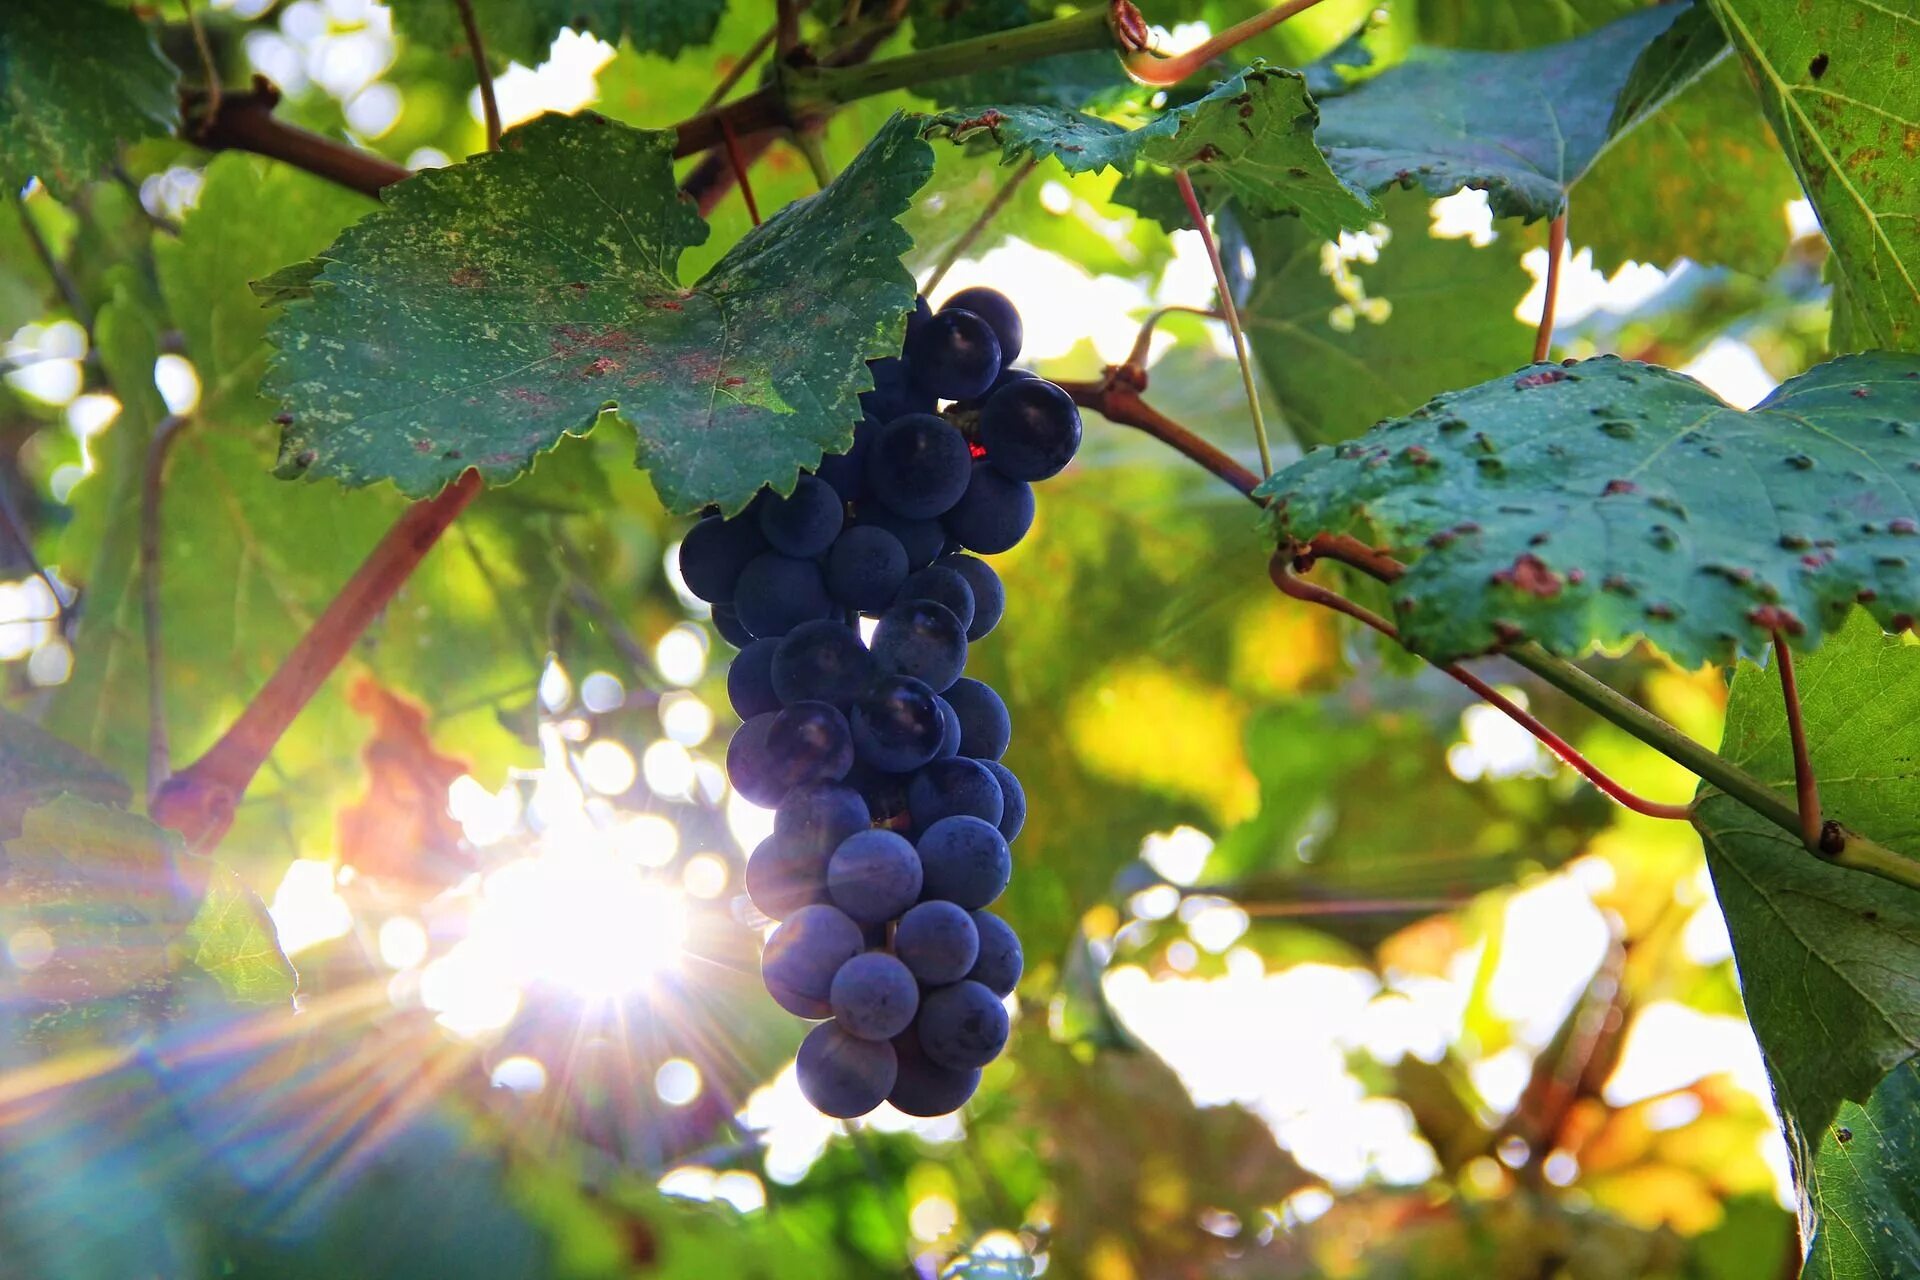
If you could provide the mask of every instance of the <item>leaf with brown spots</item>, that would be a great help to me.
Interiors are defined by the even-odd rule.
[[[1920,357],[1874,352],[1836,360],[1793,379],[1748,413],[1733,409],[1684,374],[1615,358],[1535,366],[1434,400],[1343,445],[1319,448],[1261,486],[1283,542],[1342,532],[1390,549],[1410,567],[1393,589],[1396,620],[1410,648],[1437,661],[1472,656],[1523,635],[1567,656],[1645,636],[1687,667],[1763,652],[1776,628],[1811,649],[1859,602],[1893,630],[1908,626],[1920,602]]]
[[[346,230],[308,275],[279,273],[274,295],[292,299],[269,332],[276,350],[265,386],[286,408],[278,474],[334,478],[352,487],[389,479],[413,497],[434,493],[470,466],[495,483],[516,478],[566,434],[585,434],[604,411],[617,410],[637,431],[639,460],[669,508],[688,512],[712,503],[734,512],[766,485],[790,492],[800,470],[849,445],[859,392],[872,385],[865,360],[896,352],[915,286],[898,259],[910,244],[895,222],[929,172],[932,157],[911,123],[896,117],[822,193],[788,206],[741,240],[693,287],[680,285],[676,263],[708,230],[678,191],[671,168],[673,133],[632,130],[595,116],[545,116],[508,134],[504,150],[420,175],[385,192],[385,206]]]

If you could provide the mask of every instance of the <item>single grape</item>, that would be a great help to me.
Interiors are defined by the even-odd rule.
[[[976,613],[976,606],[971,585],[959,571],[946,565],[935,563],[910,575],[900,589],[896,602],[929,601],[942,605],[952,612],[964,631],[970,629]]]
[[[960,754],[981,760],[998,760],[1005,752],[1011,738],[1010,716],[1002,699],[991,687],[977,680],[963,677],[942,692],[957,714],[962,730]]]
[[[782,636],[802,622],[829,617],[833,610],[819,566],[813,561],[766,553],[752,560],[742,571],[733,601],[741,623],[758,638]]]
[[[936,900],[920,903],[905,913],[900,920],[894,938],[895,953],[919,982],[929,986],[947,985],[967,977],[978,959],[980,942],[977,926],[969,913],[954,903]]]
[[[987,906],[1004,891],[1011,877],[1011,854],[1007,843],[993,824],[973,816],[952,816],[933,823],[920,835],[917,848],[924,874],[920,895],[923,900],[944,899],[972,911]]]
[[[755,639],[748,642],[735,657],[727,672],[727,689],[730,703],[737,715],[744,721],[765,713],[780,710],[781,702],[774,690],[772,678],[772,665],[775,652],[782,641],[774,639]]]
[[[929,992],[923,999],[916,1023],[922,1048],[931,1061],[955,1071],[984,1067],[1005,1047],[1009,1031],[1009,1019],[1000,997],[978,982],[964,981]]]
[[[964,493],[941,518],[948,533],[966,549],[985,554],[996,554],[1010,549],[1024,537],[1032,525],[1036,509],[1032,487],[1025,481],[1009,477],[994,466],[990,458],[975,463]]]
[[[898,833],[880,829],[872,829],[851,835],[836,848],[827,864],[827,888],[830,900],[853,920],[863,924],[884,923],[904,913],[919,898],[922,882],[922,863],[913,845]]]
[[[843,714],[828,702],[802,701],[791,704],[774,715],[766,731],[765,748],[774,761],[778,780],[783,783],[781,798],[795,785],[843,778],[853,763],[854,752],[849,724]]]
[[[887,676],[878,681],[872,690],[855,703],[850,718],[857,757],[874,768],[891,773],[906,773],[927,763],[937,753],[944,731],[933,690],[920,680],[902,676]]]
[[[1069,394],[1051,382],[1036,378],[1016,381],[988,397],[980,413],[979,439],[994,467],[1008,476],[1025,481],[1045,480],[1063,470],[1077,452],[1083,435],[1079,410]]]
[[[769,993],[787,1011],[803,1018],[820,1019],[830,1016],[829,994],[833,977],[842,965],[864,950],[860,927],[833,906],[814,904],[799,907],[769,937],[762,953],[762,975]]]
[[[778,712],[765,712],[747,719],[729,741],[726,756],[726,771],[733,789],[750,802],[763,807],[775,807],[790,789],[784,771],[767,747],[768,732]]]
[[[962,730],[958,716],[949,702],[943,697],[936,696],[936,704],[941,718],[942,734],[940,745],[936,752],[936,759],[950,758],[958,755],[962,737]]]
[[[881,672],[916,677],[938,693],[953,684],[965,667],[967,648],[964,628],[949,609],[927,600],[896,605],[883,614],[870,640],[872,659]]]
[[[814,1028],[802,1042],[796,1060],[796,1080],[805,1099],[824,1115],[846,1120],[867,1114],[885,1100],[897,1082],[897,1058],[893,1046],[885,1041],[861,1040],[848,1034],[831,1021]]]
[[[844,608],[869,613],[881,611],[893,602],[908,575],[908,558],[904,546],[891,531],[878,525],[860,524],[843,532],[835,541],[827,556],[825,578],[828,591],[835,603]]]
[[[937,407],[936,396],[913,380],[904,361],[896,356],[868,361],[868,368],[875,381],[875,390],[860,394],[859,401],[863,411],[883,423],[907,413],[932,413]]]
[[[716,630],[722,638],[737,649],[742,649],[755,638],[740,621],[736,610],[731,605],[712,605],[712,620]]]
[[[826,890],[826,857],[822,852],[777,831],[760,842],[748,859],[745,875],[745,887],[750,900],[761,913],[775,920],[786,919],[802,907],[828,901]]]
[[[945,817],[969,815],[998,826],[1003,814],[1004,804],[998,781],[983,762],[957,756],[952,758],[934,760],[914,775],[908,790],[909,810],[916,828],[924,830]]]
[[[995,628],[1003,616],[1006,600],[1005,588],[995,570],[984,561],[970,555],[951,554],[941,556],[936,565],[954,570],[967,582],[975,605],[973,616],[967,628],[967,637],[970,642],[982,639]]]
[[[846,707],[870,685],[877,671],[873,656],[861,642],[858,633],[840,621],[825,619],[802,623],[779,640],[769,668],[771,687],[782,704],[813,700]]]
[[[961,400],[980,395],[990,386],[1004,364],[998,338],[986,320],[968,310],[943,309],[924,324],[906,347],[905,360],[913,381],[941,399]]]
[[[824,455],[815,474],[835,491],[843,502],[858,502],[864,495],[865,460],[873,437],[879,429],[880,422],[870,415],[864,415],[855,427],[851,446],[844,453]]]
[[[1023,326],[1018,312],[1011,301],[997,290],[977,286],[958,291],[943,302],[942,311],[962,310],[972,312],[986,322],[995,334],[999,347],[1002,367],[1008,366],[1019,356],[1023,343]]]
[[[842,841],[870,826],[869,808],[857,789],[845,782],[837,783],[817,783],[795,788],[784,798],[775,813],[774,832],[792,846],[818,855],[823,883],[827,858]]]
[[[1001,833],[1010,843],[1017,837],[1024,825],[1027,809],[1027,804],[1023,787],[1014,773],[998,760],[982,760],[982,764],[992,773],[999,786],[1003,801],[1003,810],[997,825]]]
[[[903,774],[882,771],[862,761],[856,756],[856,765],[843,782],[858,790],[869,811],[872,825],[885,828],[904,827],[907,810],[906,794],[909,778]]]
[[[947,539],[946,531],[937,519],[911,519],[900,516],[874,503],[865,505],[856,522],[856,527],[876,527],[884,529],[899,540],[906,554],[908,571],[916,571],[932,563],[943,552]]]
[[[681,542],[678,559],[681,576],[690,591],[699,598],[713,604],[724,604],[733,601],[737,582],[747,564],[768,549],[756,519],[744,513],[728,520],[711,514],[694,525]]]
[[[829,1002],[837,1025],[850,1036],[869,1041],[887,1041],[905,1031],[912,1022],[919,1004],[919,990],[913,974],[901,960],[883,951],[869,951],[847,961],[837,972],[830,987]]]
[[[808,559],[824,553],[840,532],[844,518],[844,501],[832,486],[816,476],[801,474],[791,496],[785,497],[770,494],[759,504],[758,519],[762,534],[774,550],[788,556]]]
[[[979,910],[971,914],[979,941],[977,958],[966,977],[1003,998],[1011,994],[1017,985],[1023,970],[1023,951],[1017,935],[1005,921],[990,912]]]
[[[911,1028],[892,1042],[897,1058],[896,1082],[887,1099],[896,1109],[910,1116],[928,1118],[946,1115],[959,1109],[977,1090],[982,1074],[979,1069],[954,1070],[935,1063],[921,1046],[917,1028]]]
[[[896,514],[917,520],[941,516],[959,500],[970,483],[971,453],[965,438],[946,420],[928,413],[907,414],[889,421],[875,439],[867,457],[867,478],[870,495]]]

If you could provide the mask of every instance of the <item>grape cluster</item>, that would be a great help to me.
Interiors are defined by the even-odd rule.
[[[785,498],[763,493],[738,517],[706,516],[683,540],[679,565],[688,588],[712,605],[718,630],[741,649],[727,674],[729,697],[743,723],[727,750],[730,782],[749,801],[775,809],[774,830],[748,859],[747,890],[757,909],[780,923],[763,950],[763,979],[774,1000],[799,1017],[824,1020],[806,1036],[796,1060],[800,1089],[821,1113],[848,1119],[888,1101],[911,1116],[941,1116],[965,1103],[1009,1035],[1005,1006],[1024,964],[1020,943],[1009,925],[985,909],[1005,890],[1027,803],[1019,780],[1000,762],[1012,731],[1006,706],[990,686],[963,675],[969,647],[996,627],[1006,602],[1002,582],[981,556],[1007,551],[1025,535],[1036,513],[1031,483],[1061,471],[1078,448],[1082,426],[1073,400],[1056,385],[1010,366],[1023,343],[1020,316],[998,291],[964,289],[935,314],[921,298],[908,324],[903,355],[869,362],[875,382],[847,453],[828,457]],[[863,642],[860,618],[876,620]]]

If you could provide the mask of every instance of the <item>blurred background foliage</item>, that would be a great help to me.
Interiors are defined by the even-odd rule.
[[[96,952],[79,1001],[31,998],[36,942],[1,905],[0,1275],[839,1276],[1742,1278],[1791,1273],[1797,1258],[1784,1157],[1696,836],[1613,808],[1500,717],[1340,624],[1266,590],[1265,553],[1242,501],[1143,437],[1092,419],[1080,462],[1046,490],[1034,536],[1003,560],[1009,617],[975,662],[1009,702],[1031,815],[1004,907],[1028,953],[1012,1049],[962,1118],[829,1124],[803,1106],[790,1072],[799,1029],[761,996],[741,865],[766,817],[725,794],[726,646],[666,569],[676,537],[614,422],[474,504],[275,752],[220,854],[262,897],[300,974],[299,1012],[228,1013],[203,980],[152,984]],[[0,220],[0,496],[30,544],[0,543],[0,654],[7,705],[143,789],[147,724],[137,531],[143,460],[169,423],[160,596],[174,760],[214,741],[402,508],[395,493],[273,481],[274,409],[256,394],[267,317],[249,283],[322,249],[367,201],[267,161],[151,138],[64,200],[34,186]],[[1726,64],[1609,154],[1575,194],[1560,353],[1612,351],[1686,368],[1743,405],[1822,355],[1825,250],[1742,76]],[[1223,225],[1269,404],[1296,446],[1333,439],[1526,360],[1545,256],[1539,227],[1492,223],[1474,198],[1391,194],[1376,234],[1324,244],[1291,224]],[[223,0],[201,15],[224,82],[263,73],[287,92],[280,116],[418,168],[481,149],[470,63],[397,0]],[[1117,178],[1041,169],[1021,184],[941,286],[994,283],[1022,305],[1041,373],[1086,378],[1123,357],[1151,307],[1211,301],[1198,243],[1110,200]],[[562,34],[541,66],[502,65],[508,119],[586,108],[652,128],[685,117],[768,26],[771,6],[740,0],[674,56]],[[1366,37],[1379,66],[1421,43],[1504,50],[1568,38],[1632,6],[1630,0],[1395,0]],[[1237,374],[1216,325],[1174,315],[1151,347],[1152,402],[1251,461]],[[1112,59],[1091,54],[1040,75],[868,100],[837,113],[819,139],[836,170],[892,111],[987,96],[1091,96],[1120,82]],[[908,223],[923,280],[1009,178],[989,161],[947,146]],[[1488,670],[1629,786],[1678,801],[1691,779],[1518,671]],[[1725,682],[1641,650],[1597,659],[1601,673],[1704,741],[1718,740]],[[920,0],[888,52],[1050,15],[1026,0]],[[1368,4],[1330,0],[1240,52],[1302,66],[1370,19]],[[1182,45],[1263,7],[1257,0],[1154,0],[1145,11]],[[763,210],[815,189],[805,157],[777,143],[752,173]],[[693,277],[749,227],[735,196],[682,268]],[[152,6],[163,48],[194,82],[201,62],[175,5]],[[31,750],[74,791],[114,790],[37,739]],[[613,849],[617,875],[567,853]]]

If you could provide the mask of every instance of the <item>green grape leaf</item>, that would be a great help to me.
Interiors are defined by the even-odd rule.
[[[1129,83],[1116,56],[1106,50],[1059,55],[981,70],[968,75],[948,77],[914,88],[919,93],[945,105],[984,101],[1047,105],[1074,109]],[[927,49],[1042,21],[1053,16],[1053,5],[1032,0],[972,0],[958,5],[949,0],[913,0],[910,12],[916,48]]]
[[[1303,541],[1320,532],[1352,533],[1388,546],[1411,567],[1392,589],[1397,621],[1410,648],[1439,662],[1487,651],[1506,639],[1525,635],[1564,655],[1645,635],[1686,667],[1762,651],[1776,628],[1813,648],[1858,598],[1889,626],[1905,626],[1920,609],[1920,358],[1877,352],[1828,362],[1782,385],[1751,412],[1735,411],[1686,375],[1606,356],[1569,366],[1545,364],[1446,396],[1343,445],[1316,450],[1261,486],[1281,538]]]
[[[1699,37],[1657,44],[1685,8],[1667,4],[1635,12],[1579,38],[1559,44],[1509,52],[1422,50],[1405,61],[1320,102],[1321,123],[1316,138],[1336,173],[1369,192],[1415,181],[1431,195],[1444,196],[1465,187],[1485,189],[1496,217],[1552,218],[1565,208],[1567,193],[1613,141],[1709,67],[1721,51]]]
[[[515,478],[565,434],[584,434],[604,410],[616,408],[638,433],[638,458],[670,509],[689,512],[711,502],[735,512],[766,484],[790,492],[800,470],[850,443],[868,359],[895,352],[915,287],[898,260],[909,245],[895,221],[931,169],[931,153],[911,122],[896,116],[824,192],[786,208],[741,240],[691,289],[677,283],[676,260],[707,231],[673,183],[671,134],[628,129],[594,116],[545,116],[509,135],[504,150],[416,177],[386,192],[386,206],[348,229],[328,252],[307,296],[288,304],[269,333],[277,349],[266,382],[293,419],[282,435],[280,475],[330,476],[352,487],[390,478],[408,495],[432,494],[470,466],[495,482]]]
[[[1335,175],[1313,140],[1318,115],[1300,72],[1256,65],[1219,84],[1201,98],[1167,112],[1136,129],[1062,108],[1014,105],[949,111],[934,117],[926,127],[961,141],[983,132],[1000,146],[1007,160],[1054,157],[1073,173],[1111,168],[1130,173],[1140,161],[1189,170],[1197,185],[1208,188],[1214,205],[1230,194],[1245,213],[1258,216],[1296,214],[1324,235],[1364,225],[1377,211],[1370,199]]]
[[[1920,1051],[1920,892],[1828,863],[1808,853],[1799,841],[1725,795],[1703,788],[1696,818],[1731,938],[1749,1017],[1767,1063],[1804,1198],[1837,1163],[1818,1152],[1836,1144],[1830,1128],[1846,1099],[1865,1103],[1885,1075]],[[1901,853],[1920,858],[1920,724],[1911,713],[1920,695],[1920,648],[1885,635],[1860,611],[1822,649],[1798,662],[1803,721],[1825,813]],[[1792,804],[1795,787],[1792,752],[1778,680],[1772,671],[1742,663],[1732,682],[1721,752]],[[1907,1267],[1834,1271],[1820,1275],[1902,1275]],[[1863,1154],[1848,1150],[1835,1153],[1840,1163]],[[1854,1220],[1852,1231],[1866,1230],[1870,1220]]]
[[[125,805],[131,797],[127,783],[92,757],[51,734],[26,718],[0,707],[0,840],[17,833],[24,813],[64,792],[110,805]]]
[[[1332,266],[1326,240],[1297,223],[1279,220],[1241,224],[1256,265],[1252,287],[1239,310],[1266,385],[1278,402],[1290,430],[1304,445],[1350,438],[1384,417],[1408,412],[1442,389],[1497,376],[1525,356],[1532,334],[1513,314],[1532,282],[1506,244],[1477,248],[1465,239],[1439,239],[1430,234],[1429,200],[1421,193],[1390,191],[1381,197],[1387,234],[1375,261]]]
[[[275,927],[259,897],[229,867],[211,866],[207,889],[196,914],[186,928],[186,938],[194,945],[193,963],[211,976],[234,1003],[284,1004],[292,999],[297,986],[297,972],[280,948]]]
[[[170,134],[177,116],[174,93],[178,73],[159,51],[145,22],[133,14],[97,0],[10,0],[0,8],[0,183],[13,192],[37,176],[57,197],[68,198],[115,159],[122,142]]]
[[[626,42],[639,52],[676,57],[685,49],[710,43],[727,8],[727,0],[474,0],[473,9],[490,61],[499,66],[513,60],[534,68],[547,61],[553,40],[566,29],[583,30],[614,46]],[[449,0],[396,0],[392,7],[397,28],[413,41],[465,58],[466,39],[457,7]]]
[[[1920,197],[1920,69],[1910,64],[1920,55],[1920,22],[1912,6],[1853,0],[1812,8],[1787,0],[1709,0],[1759,88],[1761,101],[1820,218],[1863,324],[1862,345],[1920,351],[1920,219],[1913,214]]]
[[[1814,1230],[1803,1276],[1870,1280],[1874,1277],[1920,1274],[1920,1065],[1909,1059],[1887,1074],[1864,1105],[1845,1101],[1824,1136],[1806,1183]]]

